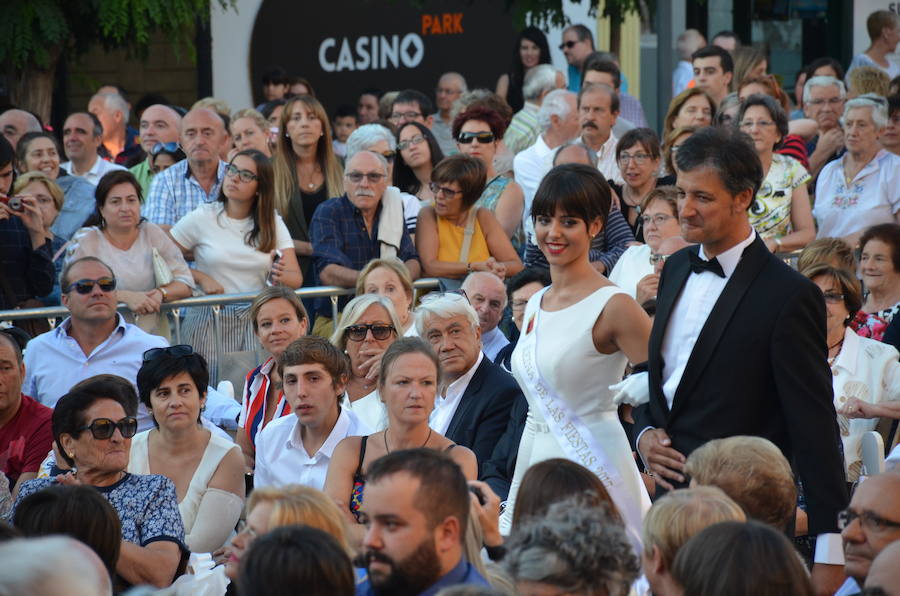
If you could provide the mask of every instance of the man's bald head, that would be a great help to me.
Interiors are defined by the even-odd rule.
[[[182,120],[180,137],[182,146],[189,161],[193,163],[206,163],[217,160],[222,146],[228,138],[222,118],[212,109],[204,107],[197,107],[188,112]]]
[[[900,596],[900,540],[893,542],[884,548],[871,564],[870,570],[865,582],[865,589],[876,588],[880,588],[883,594],[887,596]]]
[[[478,314],[480,326],[483,334],[489,332],[496,328],[500,321],[508,299],[504,283],[498,276],[491,272],[473,272],[466,277],[461,286],[471,304]]]
[[[158,143],[170,143],[178,141],[181,128],[182,118],[173,108],[163,104],[153,104],[142,112],[140,122],[140,132],[142,149],[149,154],[153,147]]]
[[[34,115],[26,111],[18,109],[11,109],[0,114],[0,131],[15,149],[20,138],[25,134],[29,132],[40,132],[41,128],[40,123]]]

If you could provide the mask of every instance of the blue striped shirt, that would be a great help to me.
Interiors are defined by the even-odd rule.
[[[190,171],[188,159],[180,161],[153,177],[149,193],[141,213],[150,221],[158,225],[174,226],[181,218],[201,204],[216,201],[223,180],[226,162],[219,160],[216,181],[208,194]]]

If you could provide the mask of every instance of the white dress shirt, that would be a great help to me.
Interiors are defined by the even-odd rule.
[[[608,277],[610,281],[629,293],[632,298],[636,298],[636,286],[645,276],[654,273],[654,267],[650,264],[651,248],[645,244],[628,247],[616,263]]]
[[[509,340],[498,327],[482,334],[482,352],[493,362],[497,355],[504,347],[510,343]]]
[[[432,429],[440,434],[445,434],[472,377],[484,358],[484,352],[479,352],[478,358],[473,366],[460,377],[451,383],[447,388],[444,395],[436,397],[435,406],[430,418],[429,425]]]
[[[539,135],[534,144],[516,154],[513,164],[514,179],[522,189],[524,198],[523,221],[523,228],[529,241],[533,236],[533,226],[530,215],[532,202],[537,189],[543,177],[550,168],[550,157],[554,150],[548,146],[544,140],[543,135]]]
[[[297,415],[287,415],[272,421],[257,434],[256,449],[256,464],[253,485],[257,488],[265,486],[283,486],[289,484],[300,484],[323,491],[329,464],[335,448],[339,442],[348,436],[359,436],[371,434],[371,430],[348,408],[341,408],[340,414],[330,434],[316,453],[312,455],[308,454],[303,444],[301,434],[302,426]]]
[[[611,129],[608,139],[603,144],[597,152],[598,164],[598,169],[607,181],[610,179],[618,185],[625,184],[616,160],[616,146],[618,142],[618,138]],[[578,140],[589,146],[583,136]]]
[[[74,176],[78,176],[84,179],[88,182],[96,186],[99,181],[104,175],[110,171],[121,170],[126,170],[123,166],[104,160],[98,155],[93,165],[86,173],[80,174],[74,173],[71,162],[64,162],[59,166],[67,173]]]

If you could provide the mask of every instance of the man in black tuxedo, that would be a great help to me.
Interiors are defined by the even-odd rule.
[[[656,314],[649,344],[649,403],[634,411],[638,450],[658,485],[668,489],[685,485],[684,464],[686,456],[708,440],[738,435],[756,435],[770,440],[780,448],[798,473],[806,490],[810,535],[820,536],[816,559],[813,577],[820,593],[832,593],[840,584],[840,555],[829,557],[826,548],[838,549],[837,514],[848,505],[832,392],[831,375],[827,365],[824,299],[817,287],[772,255],[750,225],[747,212],[763,179],[762,165],[748,137],[738,132],[705,127],[682,144],[676,155],[679,218],[684,239],[700,245],[683,249],[668,258],[660,278]]]
[[[481,465],[490,457],[495,446],[506,428],[513,402],[524,397],[514,378],[482,353],[481,334],[478,314],[463,295],[455,294],[439,294],[436,298],[424,300],[416,312],[417,331],[436,351],[442,367],[443,377],[430,422],[431,427],[456,443],[472,449]]]

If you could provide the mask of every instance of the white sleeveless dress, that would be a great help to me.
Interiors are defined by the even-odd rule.
[[[628,294],[616,286],[607,286],[599,289],[579,302],[559,311],[541,311],[532,332],[537,332],[537,368],[545,381],[584,424],[622,480],[624,499],[634,499],[630,504],[642,514],[650,508],[650,500],[633,457],[629,442],[620,422],[609,386],[621,381],[628,359],[622,352],[601,355],[593,344],[592,329],[607,303],[615,294]],[[568,458],[552,429],[545,421],[536,402],[535,389],[525,376],[526,356],[521,339],[512,355],[512,370],[529,403],[529,410],[519,448],[516,467],[504,513],[501,519],[501,533],[509,534],[518,489],[525,472],[532,465],[551,458]],[[529,300],[524,316],[523,334],[527,332],[533,316],[539,307],[546,288],[537,293]],[[641,520],[626,520],[632,542],[639,542]],[[623,505],[612,498],[625,518]]]

